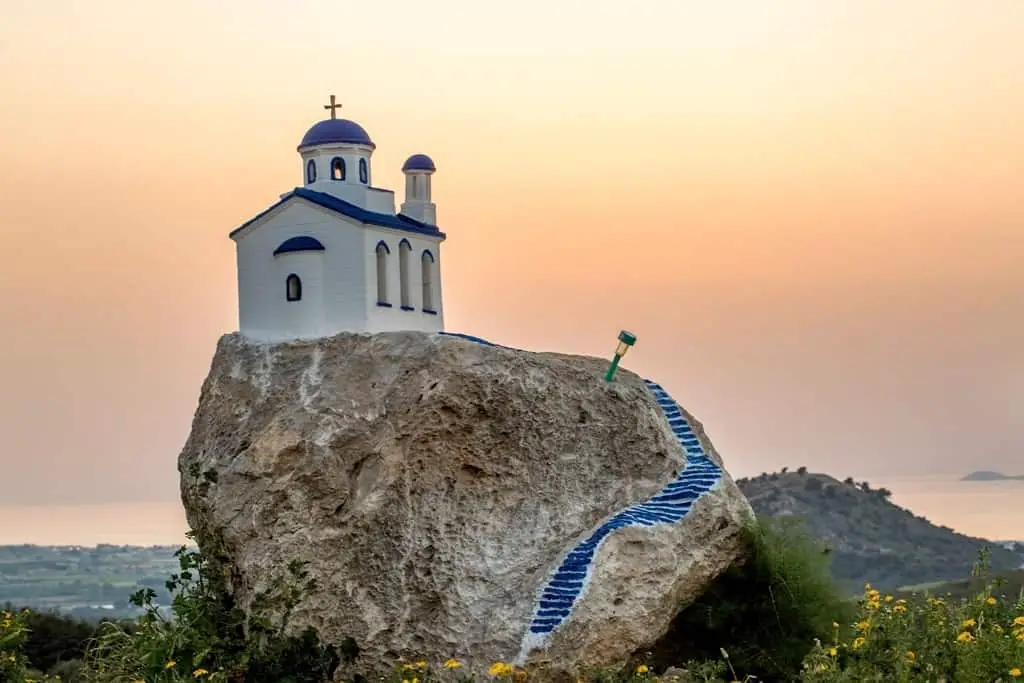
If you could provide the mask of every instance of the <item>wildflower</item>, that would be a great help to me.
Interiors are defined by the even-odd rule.
[[[867,631],[870,626],[870,621],[864,620],[855,624],[855,628],[859,631]]]
[[[970,633],[966,631],[960,633],[957,637],[957,641],[961,643],[969,643],[973,641],[975,637]]]
[[[1019,616],[1014,619],[1013,624],[1016,626],[1024,626],[1024,616]]]
[[[884,598],[885,602],[892,602],[894,599],[892,595],[886,595]]]
[[[985,602],[989,605],[996,605],[997,601],[995,597],[989,596],[986,600]]]
[[[839,623],[834,621],[832,624],[833,628],[837,629],[841,626],[840,625]]]
[[[488,671],[489,675],[496,677],[509,675],[513,670],[513,666],[503,662],[496,662],[491,665]]]
[[[639,674],[643,674],[648,673],[649,669],[645,664],[640,664],[636,669],[636,673]]]
[[[836,647],[830,647],[828,651],[828,654],[832,657],[836,657],[838,652]]]
[[[1022,677],[1022,670],[1018,667],[1014,667],[1009,670],[1009,676],[1014,677]]]
[[[451,658],[445,661],[443,667],[449,669],[454,669],[459,668],[463,665],[458,659]]]
[[[916,654],[912,651],[907,650],[906,655],[905,655],[907,660],[912,661],[916,660]]]
[[[198,678],[208,675],[210,673],[205,669],[201,668],[197,668],[193,673],[193,677]]]
[[[907,610],[906,606],[902,604],[897,604],[893,607],[893,611],[896,613],[905,613]]]
[[[421,660],[415,662],[415,667],[418,669],[422,670],[426,668],[427,667],[427,663],[426,661],[421,659]]]
[[[970,619],[963,620],[961,626],[966,629],[967,628],[974,627],[977,623],[975,619],[969,618]]]
[[[855,649],[862,647],[866,642],[864,637],[856,637],[852,643],[852,647]]]
[[[173,669],[176,665],[176,661],[172,660],[169,660],[165,665],[165,670]]]
[[[411,671],[415,668],[415,665],[411,663],[406,663],[402,665],[402,671],[406,672]]]

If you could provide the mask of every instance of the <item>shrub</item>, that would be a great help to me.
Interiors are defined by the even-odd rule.
[[[302,565],[294,564],[289,567],[290,580],[281,582],[254,600],[267,612],[247,616],[237,608],[218,578],[199,552],[182,547],[177,553],[181,569],[166,584],[173,597],[169,615],[154,604],[155,590],[143,589],[132,596],[131,602],[145,610],[132,630],[111,622],[102,625],[98,636],[88,651],[84,663],[84,677],[91,682],[145,681],[149,683],[169,683],[198,680],[216,682],[247,683],[273,681],[277,683],[320,683],[331,678],[340,661],[336,652],[320,644],[317,634],[309,628],[297,636],[285,636],[289,615],[310,583]],[[275,621],[267,614],[279,614]]]
[[[1012,597],[998,593],[999,582],[988,580],[981,591],[968,598],[939,597],[926,594],[905,599],[883,594],[868,585],[859,601],[857,617],[850,626],[835,624],[831,638],[815,647],[806,660],[801,680],[810,683],[878,681],[909,683],[947,680],[967,683],[1024,680],[1024,589]],[[982,551],[974,574],[987,577],[987,551]]]
[[[852,614],[853,605],[844,599],[831,577],[828,557],[820,543],[809,538],[797,520],[767,520],[750,523],[743,533],[748,550],[747,560],[723,573],[704,595],[678,615],[667,634],[651,654],[651,664],[661,669],[689,660],[719,660],[723,649],[728,655],[729,663],[740,676],[755,675],[766,681],[790,681],[799,675],[802,661],[814,645],[815,638],[828,638],[834,621]]]

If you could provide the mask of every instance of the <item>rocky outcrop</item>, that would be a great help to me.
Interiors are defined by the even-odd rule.
[[[314,342],[256,346],[233,334],[221,338],[179,465],[183,503],[200,548],[223,565],[236,599],[247,611],[281,609],[260,599],[300,564],[314,581],[291,612],[289,628],[313,627],[327,643],[355,642],[360,654],[352,668],[365,672],[391,667],[399,656],[463,660],[471,670],[510,660],[551,672],[614,664],[657,641],[676,614],[742,553],[740,530],[751,511],[698,424],[658,386],[621,369],[612,384],[602,380],[607,360],[513,350],[450,335],[403,332],[371,335],[346,334]]]

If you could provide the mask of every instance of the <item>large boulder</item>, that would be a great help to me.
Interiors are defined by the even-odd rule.
[[[326,643],[359,647],[357,662],[343,672],[389,669],[401,655],[439,662],[454,656],[476,672],[497,661],[513,662],[551,673],[616,664],[659,640],[675,615],[743,554],[741,528],[752,512],[697,422],[657,386],[621,369],[612,383],[603,381],[607,360],[509,349],[447,334],[401,333],[345,334],[318,341],[259,346],[232,334],[220,340],[179,465],[182,499],[200,549],[219,562],[237,602],[248,611],[283,609],[261,598],[302,562],[314,582],[291,612],[288,629],[314,628]]]

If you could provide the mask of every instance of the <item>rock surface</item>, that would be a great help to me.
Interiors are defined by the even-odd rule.
[[[602,380],[607,360],[505,349],[447,335],[404,332],[369,335],[346,334],[314,342],[258,346],[232,334],[221,338],[179,465],[182,499],[200,549],[221,562],[237,600],[246,610],[270,610],[257,597],[288,577],[290,563],[303,562],[316,586],[305,592],[289,619],[289,628],[313,627],[329,644],[354,639],[361,656],[340,674],[390,669],[401,655],[439,662],[455,656],[477,671],[496,661],[516,661],[551,673],[618,663],[663,636],[674,616],[741,555],[740,529],[751,510],[696,422],[653,385],[622,369],[610,385]]]

